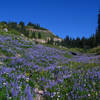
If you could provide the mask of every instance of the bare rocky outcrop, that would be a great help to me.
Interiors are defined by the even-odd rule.
[[[37,97],[33,100],[44,100],[43,96],[42,96],[44,92],[45,91],[39,90],[37,87],[35,90],[36,96]]]
[[[43,30],[31,28],[27,28],[28,31],[36,32],[40,32],[49,33],[53,34],[51,31],[47,30]]]

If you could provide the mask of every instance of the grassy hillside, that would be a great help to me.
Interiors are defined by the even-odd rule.
[[[0,32],[5,32],[5,29],[7,29],[9,33],[20,34],[22,34],[26,36],[27,37],[33,39],[31,38],[35,38],[38,39],[36,38],[47,40],[51,38],[60,38],[58,37],[52,33],[52,32],[45,28],[41,27],[37,24],[34,24],[30,23],[26,25],[25,26],[23,22],[21,22],[18,24],[15,22],[7,22],[9,23],[5,22],[0,22]]]
[[[69,100],[67,99],[76,100],[99,100],[100,94],[100,88],[99,84],[100,76],[100,56],[92,56],[82,55],[84,54],[73,56],[75,55],[70,54],[70,50],[66,48],[62,49],[60,49],[57,47],[53,47],[40,45],[35,44],[33,41],[29,41],[27,37],[26,39],[25,36],[17,35],[16,35],[12,33],[9,34],[5,32],[2,33],[2,35],[0,31],[0,100],[34,100],[39,99],[39,97],[44,100]]]
[[[99,55],[100,55],[100,46],[93,48],[87,51],[90,53],[93,53]]]

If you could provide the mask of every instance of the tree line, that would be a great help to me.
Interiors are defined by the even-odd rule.
[[[41,36],[41,33],[40,32],[36,32],[28,31],[27,28],[34,28],[35,29],[48,30],[40,26],[40,24],[33,24],[32,22],[28,22],[28,23],[26,26],[25,23],[22,21],[20,21],[18,25],[17,22],[10,22],[2,21],[1,23],[0,21],[0,25],[5,27],[2,28],[8,28],[9,30],[13,30],[12,29],[17,31],[18,32],[19,32],[25,35],[26,37],[31,38],[39,38],[40,40]]]
[[[98,19],[98,26],[95,34],[94,34],[88,38],[83,37],[81,38],[77,37],[76,39],[74,38],[70,38],[72,37],[66,36],[66,38],[59,44],[67,47],[72,47],[85,48],[92,48],[98,46],[100,46],[100,12],[99,10]]]
[[[83,37],[81,38],[78,37],[75,39],[76,38],[72,38],[67,35],[63,41],[61,42],[57,41],[56,43],[53,39],[52,37],[49,41],[48,39],[48,44],[52,44],[53,46],[53,44],[60,45],[71,48],[74,47],[72,48],[76,47],[74,48],[78,47],[76,48],[92,48],[98,46],[100,46],[100,12],[99,10],[98,19],[98,26],[95,34],[94,34],[88,38]],[[31,28],[44,30],[48,30],[40,26],[40,24],[33,24],[32,22],[28,22],[28,23],[26,26],[25,23],[22,21],[20,21],[18,25],[17,22],[10,22],[2,21],[1,23],[0,21],[0,25],[8,28],[9,30],[12,29],[16,30],[16,31],[21,33],[25,35],[25,36],[29,38],[33,38],[37,39],[35,38],[41,39],[42,37],[40,32],[35,32],[29,31],[25,28],[28,28],[26,27]]]

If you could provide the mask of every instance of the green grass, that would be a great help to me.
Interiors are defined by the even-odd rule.
[[[72,55],[70,53],[69,55],[67,51],[64,55],[64,57],[71,58],[72,58]]]
[[[41,44],[47,47],[59,49],[57,50],[64,50],[68,51],[70,49],[65,47],[55,45],[47,44]]]
[[[6,87],[2,87],[4,88],[0,88],[0,100],[7,100],[6,91]]]
[[[89,69],[91,69],[95,67],[100,66],[100,64],[92,63],[88,63],[76,62],[71,61],[67,64],[64,65],[68,66],[73,69],[80,70],[81,69],[87,71]]]
[[[92,49],[90,49],[86,52],[90,53],[94,53],[100,55],[100,46],[98,46]]]
[[[69,48],[69,51],[76,52],[85,53],[87,51],[85,49],[79,48]]]
[[[0,49],[0,55],[2,55],[2,54],[6,56],[11,56],[9,57],[13,56],[13,53],[9,52],[8,52],[5,50]]]

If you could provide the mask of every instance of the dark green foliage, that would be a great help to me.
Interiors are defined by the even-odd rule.
[[[30,31],[28,35],[30,36],[28,36],[29,38],[33,38],[33,33],[31,32]]]
[[[27,31],[25,30],[23,34],[27,37],[29,37],[29,31]]]
[[[41,36],[41,33],[40,35],[36,32],[27,31],[26,36],[30,38],[36,38],[34,39],[39,38],[40,40]],[[37,35],[38,35],[38,36],[37,37]]]
[[[17,29],[17,23],[15,22],[8,22],[8,27],[11,29]]]
[[[48,40],[48,44],[52,44],[53,46],[54,42],[53,38],[50,38],[52,39]]]
[[[32,34],[33,38],[36,38],[36,33],[34,31]]]
[[[31,22],[30,21],[27,25],[27,26],[31,26],[37,29],[38,28],[40,28],[40,24],[34,24]]]
[[[91,48],[98,46],[100,46],[100,12],[99,10],[98,19],[98,27],[96,31],[96,34],[93,34],[91,37],[87,38],[83,37],[81,38],[77,37],[75,40],[73,37],[73,39],[68,36],[65,36],[67,37],[63,40],[65,41],[62,41],[61,45],[68,47],[75,47],[82,48],[86,49]]]
[[[38,36],[38,38],[41,39],[41,33],[39,31]]]
[[[66,36],[65,40],[64,38],[64,46],[68,46],[69,44],[69,36]]]
[[[40,26],[40,24],[34,24],[31,22],[30,22],[26,25],[32,27],[33,28],[43,30],[48,30]]]
[[[94,47],[96,44],[96,40],[94,36],[92,36],[89,38],[88,39],[84,37],[81,38],[77,37],[76,39],[72,38],[68,38],[68,35],[67,38],[65,38],[63,42],[61,44],[64,46],[71,48],[73,47],[78,48],[84,48],[85,49]]]
[[[100,44],[100,12],[99,10],[98,19],[98,28],[97,28],[95,37],[96,39],[96,46],[99,46]]]
[[[32,26],[34,25],[30,22],[28,22],[27,26]]]
[[[100,32],[100,12],[99,10],[98,19],[98,32]]]
[[[23,21],[20,21],[19,25],[21,26],[21,29],[25,28],[23,27],[25,26]]]
[[[5,21],[4,21],[0,22],[0,23],[5,24],[7,24],[7,22]]]

